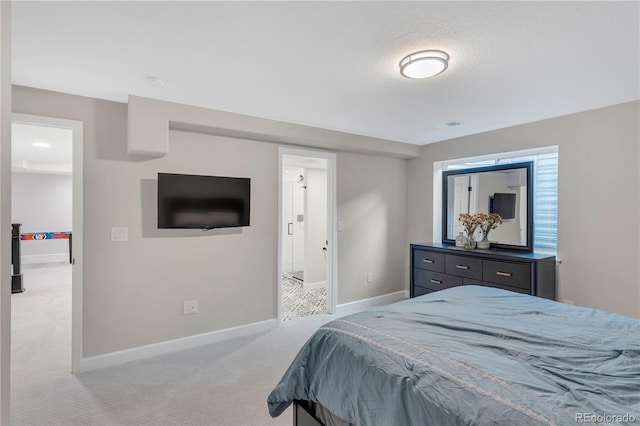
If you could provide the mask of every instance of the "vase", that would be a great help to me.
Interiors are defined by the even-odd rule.
[[[480,249],[489,249],[490,247],[490,243],[487,239],[483,239],[483,240],[477,242],[477,248]]]
[[[484,230],[480,233],[482,234],[482,240],[478,241],[477,244],[477,248],[480,249],[489,249],[490,247],[490,243],[488,239],[488,236],[489,232]]]
[[[475,249],[476,247],[476,241],[474,237],[472,235],[471,237],[467,236],[465,239],[464,248],[467,249]]]

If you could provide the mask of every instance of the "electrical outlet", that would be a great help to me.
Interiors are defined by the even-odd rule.
[[[190,301],[184,301],[183,304],[183,314],[185,315],[194,314],[198,312],[198,301],[196,300],[192,300]]]
[[[563,303],[570,305],[574,305],[574,301],[565,299],[564,301],[563,299]]]
[[[368,272],[367,277],[367,282],[369,283],[373,283],[373,274],[372,272]]]
[[[111,241],[128,241],[128,227],[112,227],[111,230]]]

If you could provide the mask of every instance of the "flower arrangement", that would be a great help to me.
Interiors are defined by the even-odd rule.
[[[464,213],[459,215],[459,220],[463,225],[467,234],[465,240],[465,248],[475,248],[475,241],[474,236],[475,232],[479,227],[482,237],[482,247],[480,247],[480,243],[478,243],[478,248],[489,248],[489,244],[488,237],[490,230],[497,228],[497,226],[503,222],[501,216],[496,213],[479,213],[472,215]]]
[[[483,220],[478,214],[472,215],[465,213],[459,214],[459,220],[463,225],[465,229],[468,239],[472,238],[478,226],[482,225]]]
[[[491,229],[496,229],[498,225],[503,223],[502,217],[496,213],[491,213],[487,214],[483,213],[479,213],[474,216],[478,216],[481,223],[479,226],[482,236],[482,241],[488,241],[488,236]]]

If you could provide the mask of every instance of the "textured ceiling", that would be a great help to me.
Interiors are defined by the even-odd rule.
[[[144,2],[42,2],[18,1],[13,4],[13,83],[123,102],[132,94],[415,144],[424,144],[508,126],[640,99],[640,2]],[[407,54],[422,49],[441,49],[452,57],[447,72],[428,80],[408,80],[399,75],[398,61]],[[165,87],[151,86],[145,79],[153,75],[165,80]],[[455,128],[443,125],[451,120],[462,123]]]

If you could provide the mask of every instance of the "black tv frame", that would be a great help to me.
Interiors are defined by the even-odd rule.
[[[200,229],[204,231],[221,228],[250,227],[251,189],[251,178],[170,173],[158,172],[157,199],[157,229]],[[210,217],[214,214],[230,217],[229,214],[238,213],[238,218],[234,223],[222,220],[217,223],[204,220],[199,224],[197,218],[199,214],[203,217]],[[170,219],[180,210],[191,217],[184,220],[182,225],[175,219]],[[223,185],[223,190],[213,191],[209,194],[201,190],[206,184],[214,185],[219,188]],[[173,193],[167,189],[170,185],[174,185]],[[173,205],[173,209],[169,210],[171,204]]]

